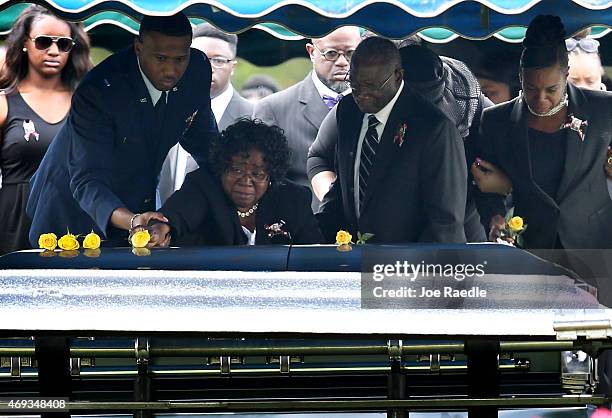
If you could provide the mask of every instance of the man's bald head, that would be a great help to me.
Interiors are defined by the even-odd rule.
[[[397,68],[401,68],[401,59],[399,51],[395,44],[390,40],[376,36],[365,38],[360,44],[353,55],[352,62],[352,66],[375,66],[380,67],[381,71],[385,69],[389,70]]]
[[[378,112],[392,100],[400,87],[403,76],[400,54],[395,44],[389,40],[379,37],[369,37],[362,41],[353,55],[351,62],[350,78],[353,96],[361,112],[374,114]]]
[[[350,57],[357,47],[361,40],[359,28],[354,26],[346,26],[337,29],[322,38],[313,39],[305,46],[313,63],[313,69],[320,81],[334,91],[339,93],[347,89],[348,87],[344,80],[348,72]],[[336,59],[329,59],[331,55],[337,55]],[[329,53],[334,51],[339,54]]]

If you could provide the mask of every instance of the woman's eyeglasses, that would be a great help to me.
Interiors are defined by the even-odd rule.
[[[578,47],[584,51],[590,53],[598,53],[598,48],[600,44],[597,40],[589,38],[584,38],[578,39],[574,38],[570,38],[565,40],[567,52],[573,51]]]
[[[268,173],[264,170],[248,171],[242,168],[233,166],[227,169],[227,175],[237,180],[242,178],[247,175],[252,181],[258,183],[262,183],[267,182],[269,177]]]
[[[68,37],[57,37],[46,35],[40,35],[30,39],[33,41],[33,42],[36,49],[41,50],[45,50],[49,49],[54,42],[56,44],[59,51],[66,53],[70,51],[74,47],[76,43],[72,38]]]

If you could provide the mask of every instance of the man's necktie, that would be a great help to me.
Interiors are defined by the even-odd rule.
[[[360,207],[362,207],[367,188],[367,181],[373,167],[376,154],[376,150],[379,143],[376,127],[380,123],[373,114],[368,117],[368,126],[362,145],[359,172],[359,199]]]
[[[334,97],[327,95],[323,95],[322,98],[324,102],[329,109],[333,108],[343,97],[343,95],[341,94],[335,97]]]
[[[155,105],[154,109],[155,119],[157,124],[160,125],[163,123],[165,112],[167,105],[167,93],[163,90],[162,93],[160,97]]]

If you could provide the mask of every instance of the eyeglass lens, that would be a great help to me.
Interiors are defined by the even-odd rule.
[[[70,38],[67,37],[53,38],[49,36],[42,36],[37,36],[34,40],[34,44],[37,49],[41,50],[45,50],[51,47],[54,42],[57,44],[58,49],[62,52],[67,52],[71,50],[75,42]]]
[[[211,65],[214,67],[221,68],[223,67],[232,61],[232,59],[221,57],[213,57],[211,58],[210,59]]]

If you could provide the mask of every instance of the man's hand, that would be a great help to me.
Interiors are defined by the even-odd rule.
[[[148,228],[151,236],[148,247],[168,247],[171,241],[170,226],[165,223],[158,223],[153,225]]]
[[[472,165],[470,170],[474,178],[475,185],[476,185],[482,193],[496,193],[505,196],[509,194],[512,190],[512,183],[508,177],[496,166],[484,160],[477,158],[475,162]]]
[[[146,212],[135,216],[132,223],[133,227],[140,226],[144,227],[148,227],[150,221],[154,219],[163,222],[168,222],[168,220],[162,213],[158,212]]]

